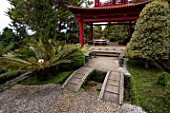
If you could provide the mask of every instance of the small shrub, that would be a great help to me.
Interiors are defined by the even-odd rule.
[[[138,104],[136,95],[135,91],[134,80],[133,76],[128,77],[130,76],[125,76],[124,80],[124,84],[125,92],[124,97],[125,101],[126,101],[130,102],[134,104]]]
[[[93,80],[97,82],[103,83],[105,76],[106,76],[106,72],[95,70],[91,73],[90,74],[88,79],[91,80]]]
[[[80,67],[84,64],[85,60],[84,52],[78,47],[77,48],[75,51],[77,54],[78,52],[78,54],[69,58],[70,61],[71,59],[72,63],[68,64],[63,64],[60,66],[61,70],[72,70],[76,69]]]
[[[167,86],[168,79],[170,75],[169,74],[165,72],[162,72],[158,74],[157,84],[163,86]]]

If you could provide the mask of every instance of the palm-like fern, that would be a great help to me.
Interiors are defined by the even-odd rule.
[[[51,67],[55,67],[60,65],[61,64],[71,63],[72,62],[69,58],[80,54],[76,52],[77,47],[69,45],[65,45],[65,43],[63,42],[58,42],[52,39],[49,40],[45,37],[41,36],[39,40],[40,41],[32,40],[29,42],[23,47],[19,49],[14,52],[11,52],[7,54],[0,58],[0,68],[5,68],[3,69],[12,68],[16,68],[15,72],[22,72],[31,71],[37,75],[38,79],[43,80],[48,79],[48,78],[51,74]],[[43,61],[45,62],[37,62],[41,59],[45,60]],[[4,74],[2,75],[0,75],[1,76],[6,75]],[[5,73],[8,74],[12,74],[10,73]]]

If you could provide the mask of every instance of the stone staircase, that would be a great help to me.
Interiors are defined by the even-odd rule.
[[[92,50],[90,54],[93,56],[99,56],[112,57],[117,57],[117,59],[120,54],[120,52],[116,51],[111,51],[97,50],[93,50],[93,52]]]

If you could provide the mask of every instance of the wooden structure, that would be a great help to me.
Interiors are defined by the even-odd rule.
[[[93,26],[95,26],[95,23],[106,22],[107,22],[110,26],[111,22],[116,22],[119,24],[127,24],[127,22],[130,24],[135,21],[139,18],[139,14],[143,8],[144,8],[147,3],[151,2],[151,0],[146,0],[145,2],[141,2],[133,4],[128,3],[128,0],[108,0],[108,2],[103,3],[98,0],[94,0],[94,7],[90,8],[83,8],[71,6],[68,6],[68,9],[73,12],[73,13],[77,19],[77,22],[79,22],[79,32],[80,40],[79,40],[82,47],[83,47],[84,43],[83,32],[83,24],[85,23],[89,25],[90,25],[90,36],[89,40],[92,40],[93,38]],[[104,24],[99,24],[102,25]]]

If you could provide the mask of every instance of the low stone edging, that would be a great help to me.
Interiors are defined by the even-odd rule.
[[[0,85],[0,92],[2,92],[6,89],[7,89],[12,86],[25,79],[29,77],[28,75],[29,75],[33,72],[27,72],[23,74],[22,74],[19,76],[15,78],[4,83]]]

